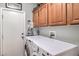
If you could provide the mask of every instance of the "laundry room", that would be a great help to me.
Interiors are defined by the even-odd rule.
[[[79,3],[0,3],[0,56],[79,56]]]

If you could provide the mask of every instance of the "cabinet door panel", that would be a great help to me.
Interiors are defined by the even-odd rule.
[[[39,26],[46,26],[47,24],[47,4],[43,4],[45,5],[40,6],[39,11]]]
[[[75,3],[77,4],[72,4],[72,5],[73,11],[72,9],[73,15],[73,19],[75,20],[79,20],[79,3]]]
[[[75,24],[79,23],[79,3],[73,3],[71,6],[73,7],[71,8],[72,10],[72,15],[71,24]],[[71,11],[71,10],[70,10],[70,11]]]
[[[66,4],[60,3],[55,3],[53,4],[49,4],[48,11],[49,15],[48,13],[49,19],[48,17],[49,21],[49,25],[59,25],[66,24]]]
[[[68,8],[67,6],[68,10],[67,14],[68,13],[69,14],[68,17],[69,24],[78,24],[79,22],[79,3],[74,3],[72,4],[68,4]]]
[[[55,19],[56,18],[55,11],[55,4],[51,4],[53,3],[49,4],[48,5],[48,21],[49,25],[54,25]]]
[[[38,27],[38,10],[34,10],[36,11],[33,11],[33,23],[34,27]]]

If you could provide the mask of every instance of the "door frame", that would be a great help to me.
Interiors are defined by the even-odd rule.
[[[25,36],[25,31],[26,33],[25,28],[26,28],[25,25],[26,25],[25,22],[25,15],[26,17],[25,11],[21,11],[12,9],[6,8],[0,8],[1,15],[0,13],[1,17],[1,43],[0,41],[1,45],[1,56],[3,56],[3,10],[8,10],[16,12],[23,13],[24,15],[24,25],[25,23],[24,28],[24,38]],[[24,39],[25,41],[25,38]]]

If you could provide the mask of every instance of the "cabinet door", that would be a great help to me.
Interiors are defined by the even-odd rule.
[[[34,27],[38,27],[38,10],[34,10],[36,11],[33,11],[33,23]]]
[[[47,4],[45,4],[39,7],[39,26],[46,26],[47,24]]]
[[[79,3],[74,3],[70,4],[67,4],[67,15],[68,23],[71,24],[78,24],[79,22]]]
[[[50,3],[52,4],[48,4],[48,24],[51,25],[61,25],[66,24],[66,4],[62,3]]]

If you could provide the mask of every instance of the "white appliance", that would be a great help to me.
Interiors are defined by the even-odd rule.
[[[1,29],[0,34],[0,41],[1,43],[0,48],[1,52],[0,50],[1,54],[1,55],[6,56],[23,56],[25,52],[24,51],[24,43],[25,29],[25,12],[11,9],[3,8],[0,10],[0,31]]]
[[[26,37],[26,40],[28,40],[31,41],[31,46],[33,46],[31,48],[34,53],[31,53],[33,56],[37,56],[38,55],[38,56],[78,56],[79,55],[78,46],[74,44],[71,44],[71,43],[67,43],[68,42],[60,41],[60,40],[52,39],[44,36],[39,35],[39,36],[28,36]],[[33,48],[32,48],[33,47]],[[31,50],[30,50],[31,51]]]

